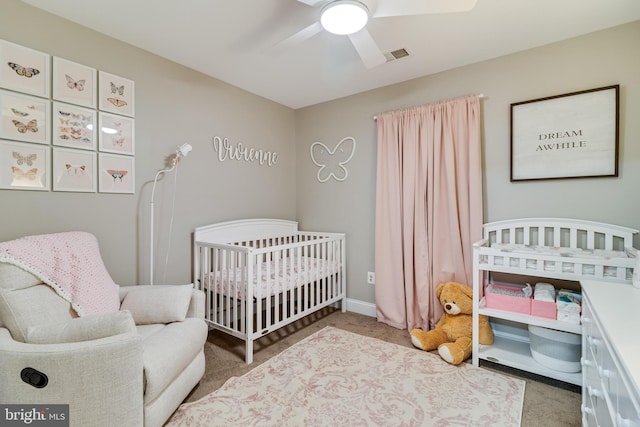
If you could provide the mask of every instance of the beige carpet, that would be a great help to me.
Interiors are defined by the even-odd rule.
[[[240,340],[217,331],[210,331],[208,341],[205,346],[206,364],[205,375],[185,402],[193,402],[220,388],[229,378],[241,376],[303,339],[322,329],[327,325],[393,343],[418,351],[412,345],[408,331],[394,328],[378,321],[374,318],[350,312],[345,313],[327,308],[261,338],[255,343],[254,363],[248,366],[244,361],[244,343]],[[521,423],[522,427],[581,427],[581,415],[580,408],[581,400],[580,387],[527,373],[502,367],[482,361],[483,369],[497,370],[501,373],[526,381],[522,419]]]
[[[520,425],[525,384],[522,380],[465,364],[458,366],[449,365],[435,355],[328,326],[302,340],[241,377],[231,378],[218,390],[195,402],[183,404],[173,417],[168,426],[423,426],[454,425],[499,427]]]

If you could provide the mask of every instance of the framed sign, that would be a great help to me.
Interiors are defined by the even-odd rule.
[[[518,181],[594,177],[618,177],[619,101],[619,85],[605,87],[532,100],[511,104],[511,181]]]

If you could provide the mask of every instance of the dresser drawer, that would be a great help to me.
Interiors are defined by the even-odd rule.
[[[621,362],[620,355],[614,351],[617,347],[611,344],[611,336],[607,334],[602,322],[609,325],[614,312],[608,313],[609,317],[600,318],[598,312],[594,313],[588,292],[583,297],[583,314],[582,318],[583,332],[583,355],[581,360],[583,376],[583,394],[582,398],[583,424],[588,425],[626,427],[640,427],[640,402],[639,393],[635,386],[635,382],[628,372],[627,365]],[[600,300],[595,302],[602,304],[602,295]],[[627,363],[636,363],[627,359]]]
[[[617,384],[617,413],[616,417],[617,425],[621,427],[640,427],[640,405],[635,394],[632,392],[627,379],[621,371]]]
[[[588,385],[585,389],[588,398],[590,402],[589,406],[593,409],[593,412],[597,421],[597,425],[603,427],[611,427],[615,426],[614,422],[615,418],[615,410],[611,401],[601,388],[596,385]]]

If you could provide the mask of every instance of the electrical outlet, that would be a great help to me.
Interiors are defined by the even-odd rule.
[[[375,273],[373,272],[368,272],[367,275],[367,283],[372,285],[375,284]]]

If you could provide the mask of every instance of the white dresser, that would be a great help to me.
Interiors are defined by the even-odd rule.
[[[581,281],[583,294],[582,335],[582,413],[584,426],[640,426],[640,291],[629,284],[618,284],[594,281]]]

